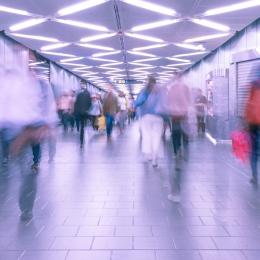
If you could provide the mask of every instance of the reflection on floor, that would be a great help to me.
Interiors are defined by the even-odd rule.
[[[124,259],[145,259],[149,260],[158,259],[222,259],[259,259],[260,251],[260,195],[257,187],[249,183],[250,169],[235,161],[230,152],[230,146],[226,144],[213,146],[204,136],[200,136],[191,143],[190,163],[183,163],[181,172],[175,170],[169,131],[165,139],[165,158],[160,160],[158,168],[153,168],[149,162],[145,162],[140,151],[141,145],[137,124],[133,122],[122,136],[114,130],[112,140],[107,143],[105,133],[95,133],[88,127],[84,149],[79,148],[79,136],[76,132],[60,133],[57,148],[57,155],[54,163],[48,165],[48,155],[44,148],[41,165],[37,174],[32,175],[29,166],[32,162],[31,151],[24,151],[24,155],[12,161],[0,170],[0,259],[95,259]],[[21,209],[33,207],[33,219],[20,221]],[[180,198],[180,203],[171,202],[167,198],[171,189],[175,198]]]

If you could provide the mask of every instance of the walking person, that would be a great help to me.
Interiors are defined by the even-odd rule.
[[[113,121],[114,123],[116,113],[119,111],[118,103],[118,99],[114,92],[114,88],[112,84],[109,84],[109,88],[107,93],[105,94],[103,102],[103,112],[106,118],[106,125],[107,137],[107,141],[111,140],[111,136],[113,127]]]
[[[163,146],[162,142],[163,128],[163,116],[155,111],[160,101],[160,88],[156,84],[156,80],[152,75],[148,79],[148,83],[145,88],[143,88],[139,94],[136,99],[135,105],[138,109],[139,106],[139,115],[141,118],[142,142],[142,152],[146,155],[148,160],[153,162],[152,163],[153,168],[158,166],[158,157],[163,157]]]
[[[195,99],[194,105],[195,105],[197,117],[197,120],[198,134],[200,131],[201,128],[202,133],[205,133],[205,121],[204,123],[205,117],[205,109],[207,102],[206,97],[202,95],[202,91],[203,90],[199,89],[197,91],[197,97]]]
[[[260,80],[259,78],[250,83],[250,90],[248,100],[245,107],[245,120],[248,124],[248,127],[251,139],[251,148],[250,161],[252,173],[252,177],[249,181],[253,183],[258,183],[258,169],[257,165],[258,157],[258,151],[260,136]],[[259,66],[258,71],[260,68]]]
[[[82,149],[84,142],[84,131],[85,123],[87,116],[87,112],[91,106],[91,99],[89,91],[88,92],[87,88],[83,88],[83,92],[79,93],[77,96],[74,108],[75,113],[77,113],[79,117],[80,123],[80,146]]]
[[[125,96],[124,92],[121,91],[118,98],[119,112],[119,124],[120,134],[124,134],[123,133],[125,129],[125,123],[127,115],[128,110],[129,108],[128,101]]]
[[[89,110],[88,111],[88,115],[91,121],[92,127],[94,131],[97,131],[98,129],[97,121],[98,119],[102,114],[102,105],[101,103],[97,98],[96,94],[92,94],[91,97],[91,106]]]

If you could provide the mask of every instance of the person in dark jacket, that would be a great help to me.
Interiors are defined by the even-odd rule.
[[[74,108],[75,114],[76,112],[79,116],[80,124],[80,145],[81,149],[83,147],[84,139],[84,131],[85,121],[87,116],[87,112],[88,110],[91,106],[91,98],[90,94],[86,88],[84,88],[82,92],[78,94],[76,100]]]

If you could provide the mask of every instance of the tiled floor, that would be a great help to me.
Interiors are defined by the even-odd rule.
[[[183,171],[175,171],[169,131],[165,136],[165,158],[160,160],[158,168],[153,168],[148,162],[144,162],[140,149],[141,145],[137,124],[135,123],[127,127],[126,133],[120,136],[115,128],[111,142],[107,142],[104,133],[95,134],[88,126],[85,147],[81,150],[79,146],[78,134],[71,132],[64,134],[60,132],[55,163],[48,165],[48,154],[44,151],[40,170],[34,175],[26,168],[31,161],[31,154],[24,155],[0,170],[0,259],[52,259],[91,259],[112,260],[143,259],[151,260],[184,259],[218,259],[225,260],[260,259],[260,195],[257,187],[249,183],[250,172],[249,168],[234,160],[230,152],[230,145],[224,144],[214,146],[206,137],[200,136],[191,143],[190,162],[183,164]],[[20,221],[19,203],[28,203],[35,200],[33,212],[35,217],[29,221]],[[175,196],[180,196],[180,203],[173,203],[166,199],[171,189]]]

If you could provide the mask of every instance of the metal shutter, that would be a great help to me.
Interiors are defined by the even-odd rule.
[[[254,59],[256,60],[252,60],[243,62],[239,62],[237,65],[237,115],[239,116],[243,116],[244,112],[244,107],[247,96],[249,91],[248,84],[250,82],[259,77],[260,72],[256,69],[260,67],[260,59]]]

